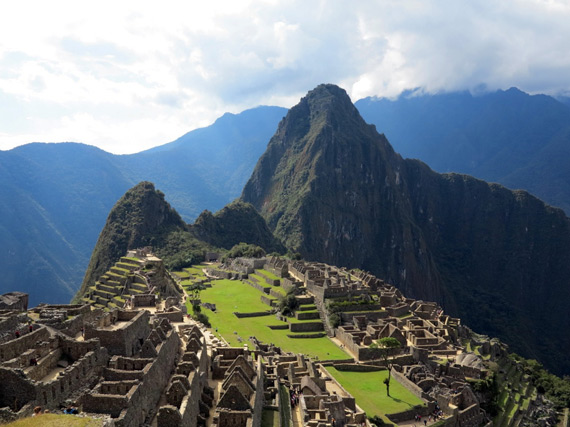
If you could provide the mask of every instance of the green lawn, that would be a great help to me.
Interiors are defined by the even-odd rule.
[[[259,312],[268,310],[272,308],[260,301],[261,292],[251,286],[240,281],[224,280],[215,280],[212,287],[201,292],[201,301],[216,304],[216,313],[204,308],[203,311],[209,318],[213,331],[217,328],[219,333],[233,346],[240,346],[248,340],[249,336],[255,336],[264,343],[272,343],[280,347],[285,351],[300,353],[313,357],[317,357],[321,360],[332,359],[342,359],[351,358],[347,354],[326,337],[318,338],[299,338],[295,339],[287,337],[288,334],[295,335],[288,330],[272,330],[267,325],[286,324],[277,319],[274,315],[238,319],[232,312]],[[242,343],[238,342],[237,336],[242,338]]]
[[[268,278],[272,280],[279,280],[281,279],[274,274],[266,270],[262,269],[259,269],[255,271],[257,271],[261,273]]]
[[[103,420],[85,417],[80,417],[72,415],[43,414],[38,416],[21,419],[5,425],[7,427],[84,427],[100,427],[104,425]]]
[[[279,411],[274,410],[264,409],[262,413],[261,427],[275,427],[279,426]]]
[[[390,398],[386,394],[386,388],[383,382],[388,375],[388,371],[364,372],[357,372],[339,371],[332,367],[327,367],[327,369],[347,391],[355,397],[357,404],[366,412],[369,417],[374,415],[379,416],[406,411],[418,405],[424,405],[425,402],[410,392],[392,377],[390,384]]]
[[[195,265],[193,266],[188,268],[184,268],[185,272],[194,276],[201,276],[205,277],[205,275],[202,270],[204,268],[208,267],[212,267],[214,266],[202,265]]]

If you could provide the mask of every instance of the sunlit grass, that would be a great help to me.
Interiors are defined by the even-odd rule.
[[[313,357],[317,357],[321,360],[332,359],[344,359],[351,358],[347,354],[326,337],[316,338],[288,338],[288,334],[295,335],[288,330],[271,330],[268,325],[286,324],[272,315],[244,318],[238,319],[232,312],[261,312],[272,309],[269,305],[264,304],[260,298],[264,294],[251,286],[240,281],[224,280],[215,280],[212,287],[201,292],[201,301],[216,304],[216,312],[203,308],[202,310],[209,318],[213,330],[217,330],[231,346],[241,346],[252,336],[267,344],[272,343],[280,347],[285,351],[300,353]],[[238,338],[242,339],[241,343]]]
[[[340,371],[332,367],[326,367],[330,374],[335,377],[344,388],[355,397],[357,404],[366,412],[368,416],[378,416],[406,411],[418,405],[424,405],[425,402],[402,386],[393,376],[390,382],[390,397],[386,393],[386,388],[383,382],[388,375],[388,371],[364,372],[356,372]]]
[[[43,414],[41,415],[22,419],[5,425],[7,427],[100,427],[104,425],[103,421],[99,419],[73,415]]]

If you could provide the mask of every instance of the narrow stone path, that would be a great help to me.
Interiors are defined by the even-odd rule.
[[[292,409],[292,419],[293,427],[302,427],[303,425],[303,421],[301,418],[301,414],[300,407],[298,404],[296,407]]]

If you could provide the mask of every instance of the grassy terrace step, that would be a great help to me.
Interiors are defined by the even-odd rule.
[[[113,279],[118,280],[123,279],[125,278],[125,274],[120,274],[116,272],[113,271],[113,269],[111,269],[104,274],[103,277],[107,277],[109,279]]]
[[[122,298],[117,296],[118,297],[114,297],[110,302],[111,303],[113,303],[122,308],[123,307],[125,303],[125,299]]]
[[[272,285],[271,290],[280,294],[280,295],[285,296],[287,295],[287,291],[283,288],[280,286],[273,286]]]
[[[267,297],[264,298],[270,302],[268,303],[264,301],[264,300],[260,298],[262,302],[263,303],[268,305],[272,307],[277,307],[279,303],[279,302],[277,299],[265,296]]]
[[[303,305],[303,304],[299,306],[298,311],[317,311],[317,307],[313,304],[309,304]]]
[[[131,272],[141,267],[137,264],[131,264],[120,262],[119,262],[115,264],[117,267],[125,270]]]
[[[185,271],[173,271],[172,274],[177,277],[183,280],[184,279],[189,279],[191,275],[190,274],[189,272]]]
[[[130,284],[130,289],[135,290],[135,289],[141,291],[148,291],[148,288],[146,284],[135,283],[131,283],[133,284]]]
[[[117,294],[119,294],[121,290],[121,287],[119,286],[111,286],[113,285],[99,283],[97,286],[98,289],[101,290],[112,293]]]
[[[116,294],[116,293],[109,292],[99,289],[98,289],[94,291],[93,294],[103,298],[106,299],[110,299],[117,295]]]
[[[281,280],[281,278],[270,272],[266,270],[262,269],[259,269],[255,270],[258,275],[273,281],[276,280]]]
[[[304,312],[300,311],[302,312],[297,312],[295,316],[297,320],[311,320],[320,319],[320,313],[317,311],[306,311]],[[302,319],[299,318],[302,317]]]
[[[112,267],[111,266],[110,272],[114,273],[121,276],[127,276],[130,272],[130,270],[123,268],[121,268],[116,265]]]

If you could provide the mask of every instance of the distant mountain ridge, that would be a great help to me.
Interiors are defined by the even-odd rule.
[[[42,302],[65,302],[72,296],[81,281],[91,253],[108,212],[122,194],[137,183],[146,180],[154,182],[185,221],[192,221],[205,209],[215,212],[239,196],[257,161],[287,110],[279,107],[260,107],[237,114],[226,114],[209,127],[195,130],[168,144],[132,155],[116,156],[82,144],[31,144],[7,151],[0,151],[1,206],[0,239],[5,244],[6,256],[0,258],[3,277],[0,281],[0,291],[7,292],[17,287],[32,294],[31,304]],[[567,207],[570,203],[569,154],[570,134],[566,132],[567,98],[554,99],[546,96],[531,96],[513,89],[476,96],[464,93],[413,97],[406,94],[394,101],[365,99],[356,103],[364,118],[383,132],[404,156],[420,158],[441,172],[453,170],[500,182],[512,188],[525,188],[555,206]],[[507,150],[496,150],[491,143],[506,143]],[[468,162],[474,159],[478,161],[478,171]],[[483,175],[482,169],[493,171],[494,175]],[[460,155],[470,155],[467,163]]]
[[[288,249],[300,252],[303,258],[342,266],[364,268],[394,284],[411,297],[442,302],[447,312],[459,315],[474,329],[504,339],[514,350],[539,359],[555,372],[569,373],[570,365],[565,355],[570,349],[570,339],[566,332],[570,324],[567,308],[570,303],[570,221],[562,210],[550,207],[526,192],[509,190],[497,184],[489,184],[466,175],[436,173],[421,161],[404,159],[394,151],[385,136],[377,133],[374,126],[366,124],[344,90],[332,85],[320,85],[294,106],[280,124],[242,193],[242,200],[255,206]]]
[[[355,104],[366,121],[375,124],[378,130],[386,135],[396,150],[404,157],[420,159],[438,172],[454,172],[465,173],[492,182],[497,182],[513,189],[525,189],[550,204],[570,212],[570,170],[567,166],[570,161],[570,109],[568,104],[545,95],[529,95],[515,88],[475,96],[467,92],[416,96],[412,93],[405,93],[395,100],[370,98],[359,100]]]
[[[0,239],[5,250],[5,256],[0,257],[0,269],[3,273],[0,282],[0,294],[16,289],[30,293],[30,306],[41,302],[60,303],[67,302],[73,297],[82,281],[92,251],[109,212],[118,199],[130,188],[141,181],[151,180],[165,192],[167,198],[187,222],[193,220],[205,209],[216,211],[238,197],[258,158],[263,152],[280,119],[285,115],[286,109],[278,107],[258,107],[239,114],[226,114],[210,126],[190,132],[173,142],[151,150],[131,155],[114,155],[88,145],[75,143],[35,143],[0,152],[0,198]]]

